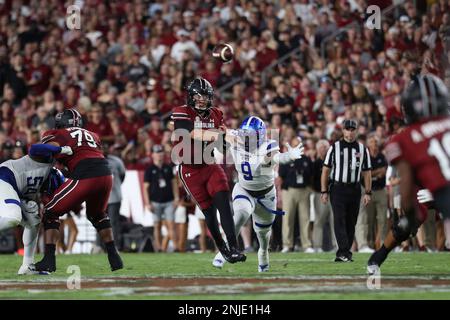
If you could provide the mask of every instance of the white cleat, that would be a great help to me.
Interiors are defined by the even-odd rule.
[[[18,271],[18,275],[32,275],[39,274],[39,272],[35,270],[34,264],[31,264],[27,265],[21,265],[21,266]]]
[[[217,268],[221,269],[224,265],[226,261],[225,260],[220,252],[218,252],[214,258],[212,264],[215,268]]]
[[[18,271],[18,275],[49,275],[50,273],[46,271],[37,271],[34,264],[31,264],[27,265],[21,265],[21,266]]]

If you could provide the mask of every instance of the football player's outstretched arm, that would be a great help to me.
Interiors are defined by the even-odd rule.
[[[301,138],[299,136],[298,138],[300,142],[296,147],[291,147],[289,143],[285,144],[288,150],[287,152],[282,153],[278,152],[274,154],[273,154],[272,158],[275,164],[285,164],[296,160],[301,158],[302,157],[304,153],[304,149]]]
[[[209,130],[201,129],[198,128],[191,131],[191,138],[197,140],[207,142],[217,141],[223,133],[223,131],[216,129],[207,129]]]
[[[55,154],[61,154],[72,155],[73,153],[71,147],[67,146],[60,147],[58,143],[56,142],[47,142],[49,143],[39,144],[33,144],[30,148],[29,154],[31,158],[36,157],[36,158],[41,157],[47,157],[52,156]]]

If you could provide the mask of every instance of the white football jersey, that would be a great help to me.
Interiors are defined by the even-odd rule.
[[[1,164],[0,167],[6,167],[10,169],[13,173],[15,178],[18,190],[23,198],[35,200],[38,192],[42,185],[42,184],[47,178],[50,171],[53,166],[53,162],[51,163],[41,163],[33,160],[27,155],[19,159],[6,161]]]
[[[271,161],[267,162],[266,156],[270,153],[274,154],[280,151],[278,141],[272,140],[267,140],[254,152],[247,152],[242,144],[236,144],[231,147],[231,152],[236,169],[238,173],[238,182],[244,189],[252,191],[258,191],[266,189],[274,185],[275,174],[274,169],[275,162]]]

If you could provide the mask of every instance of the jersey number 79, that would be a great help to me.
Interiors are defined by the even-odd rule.
[[[75,139],[77,139],[77,146],[82,146],[83,142],[86,142],[88,146],[95,148],[97,148],[97,145],[94,138],[90,133],[85,130],[81,129],[79,129],[70,133],[71,137]]]

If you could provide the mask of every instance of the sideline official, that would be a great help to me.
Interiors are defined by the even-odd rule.
[[[363,203],[365,207],[371,201],[371,163],[368,149],[362,143],[356,142],[357,124],[355,120],[344,120],[343,139],[336,142],[330,147],[325,158],[321,179],[321,199],[323,203],[327,203],[329,192],[334,219],[335,234],[338,246],[335,262],[348,262],[352,261],[352,254],[350,250],[352,245],[355,233],[355,227],[359,211],[361,196],[361,175],[364,175],[364,185],[365,193],[363,197]],[[328,189],[330,177],[332,186]]]

